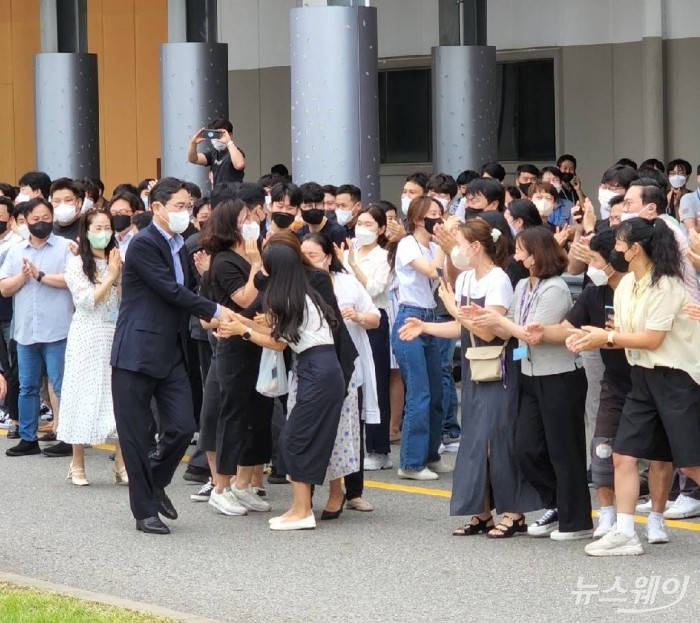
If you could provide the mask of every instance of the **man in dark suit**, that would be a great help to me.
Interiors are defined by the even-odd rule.
[[[195,427],[190,386],[186,366],[186,342],[190,315],[208,320],[231,316],[231,311],[191,292],[193,281],[182,235],[189,223],[189,195],[183,181],[173,178],[164,178],[153,187],[149,196],[154,221],[131,240],[123,271],[121,302],[111,357],[113,402],[118,434],[129,479],[130,504],[139,531],[166,535],[170,530],[159,518],[158,513],[170,519],[177,519],[177,513],[165,491],[192,437]],[[150,456],[149,427],[153,418],[151,406],[152,397],[156,400],[159,416],[159,452]]]

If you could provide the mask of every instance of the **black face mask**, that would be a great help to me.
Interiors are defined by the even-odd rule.
[[[338,222],[337,221],[337,216],[335,210],[326,210],[325,213],[326,218],[330,220]]]
[[[272,212],[271,215],[271,220],[277,227],[281,229],[285,229],[291,226],[295,219],[295,215],[285,212]]]
[[[574,174],[572,173],[566,173],[562,172],[561,177],[561,181],[567,184],[568,184],[573,180]]]
[[[525,184],[519,184],[518,186],[521,191],[526,198],[527,196],[531,185],[532,184],[529,183]]]
[[[609,260],[610,266],[616,271],[621,273],[625,273],[629,271],[629,262],[625,258],[625,253],[614,249],[610,253]]]
[[[266,289],[270,279],[269,275],[265,275],[262,271],[258,271],[254,276],[254,286],[260,293]]]
[[[427,232],[432,235],[434,230],[435,226],[444,222],[441,218],[431,218],[425,217],[424,220],[425,225],[424,226]]]
[[[119,234],[126,229],[131,226],[131,216],[125,215],[119,215],[112,217],[114,228]]]
[[[42,221],[31,224],[29,224],[28,228],[31,234],[38,239],[43,240],[49,237],[53,230],[53,224],[49,222]]]
[[[305,222],[310,225],[317,225],[321,223],[325,215],[325,211],[321,209],[311,208],[313,209],[303,210],[302,213],[302,217]]]
[[[8,223],[7,221],[0,221],[0,234],[1,234],[5,233],[7,229]]]

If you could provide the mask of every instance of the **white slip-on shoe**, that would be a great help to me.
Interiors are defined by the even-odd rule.
[[[409,470],[399,469],[397,473],[399,478],[406,479],[416,480],[421,481],[427,481],[436,480],[439,478],[438,474],[434,472],[427,468],[423,468],[422,470]]]
[[[283,521],[285,520],[278,521],[269,525],[270,529],[274,531],[312,530],[316,528],[316,522],[313,513],[304,519],[293,521]]]
[[[594,533],[593,529],[588,529],[577,531],[567,531],[567,532],[556,529],[550,535],[550,539],[557,541],[568,541],[588,539],[592,538]]]

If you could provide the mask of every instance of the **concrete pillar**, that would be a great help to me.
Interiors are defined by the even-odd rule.
[[[642,75],[643,93],[642,97],[644,137],[644,150],[643,158],[658,158],[665,162],[666,152],[664,89],[664,63],[663,44],[664,0],[644,0],[644,31],[642,41]]]
[[[295,182],[313,181],[336,184],[353,183],[361,188],[364,202],[379,199],[379,142],[377,52],[377,8],[364,6],[312,6],[304,2],[305,6],[291,10],[291,32],[292,170]]]
[[[433,139],[434,171],[447,173],[455,176],[464,169],[479,170],[483,163],[497,158],[498,107],[496,75],[496,49],[492,46],[441,46],[432,48]]]

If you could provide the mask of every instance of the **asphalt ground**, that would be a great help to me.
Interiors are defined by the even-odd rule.
[[[659,621],[662,616],[691,620],[697,616],[700,594],[700,520],[669,522],[672,543],[645,547],[645,556],[595,559],[583,554],[584,541],[563,543],[523,536],[497,542],[481,536],[456,538],[450,534],[463,520],[449,516],[450,474],[428,484],[399,480],[395,470],[368,473],[365,497],[376,506],[373,513],[346,510],[338,521],[320,522],[314,531],[278,533],[268,530],[269,513],[256,513],[243,517],[225,517],[204,503],[192,503],[188,498],[198,487],[183,481],[184,462],[168,491],[181,517],[170,524],[173,534],[164,537],[137,533],[129,511],[126,488],[111,484],[111,466],[105,446],[86,450],[86,468],[91,487],[75,487],[65,478],[70,460],[40,456],[9,458],[0,452],[0,570],[156,605],[227,622],[316,621],[548,621]],[[289,485],[267,485],[273,512],[286,510],[291,494]],[[326,488],[318,489],[315,498],[317,518],[325,500]],[[14,443],[0,437],[0,450]]]

